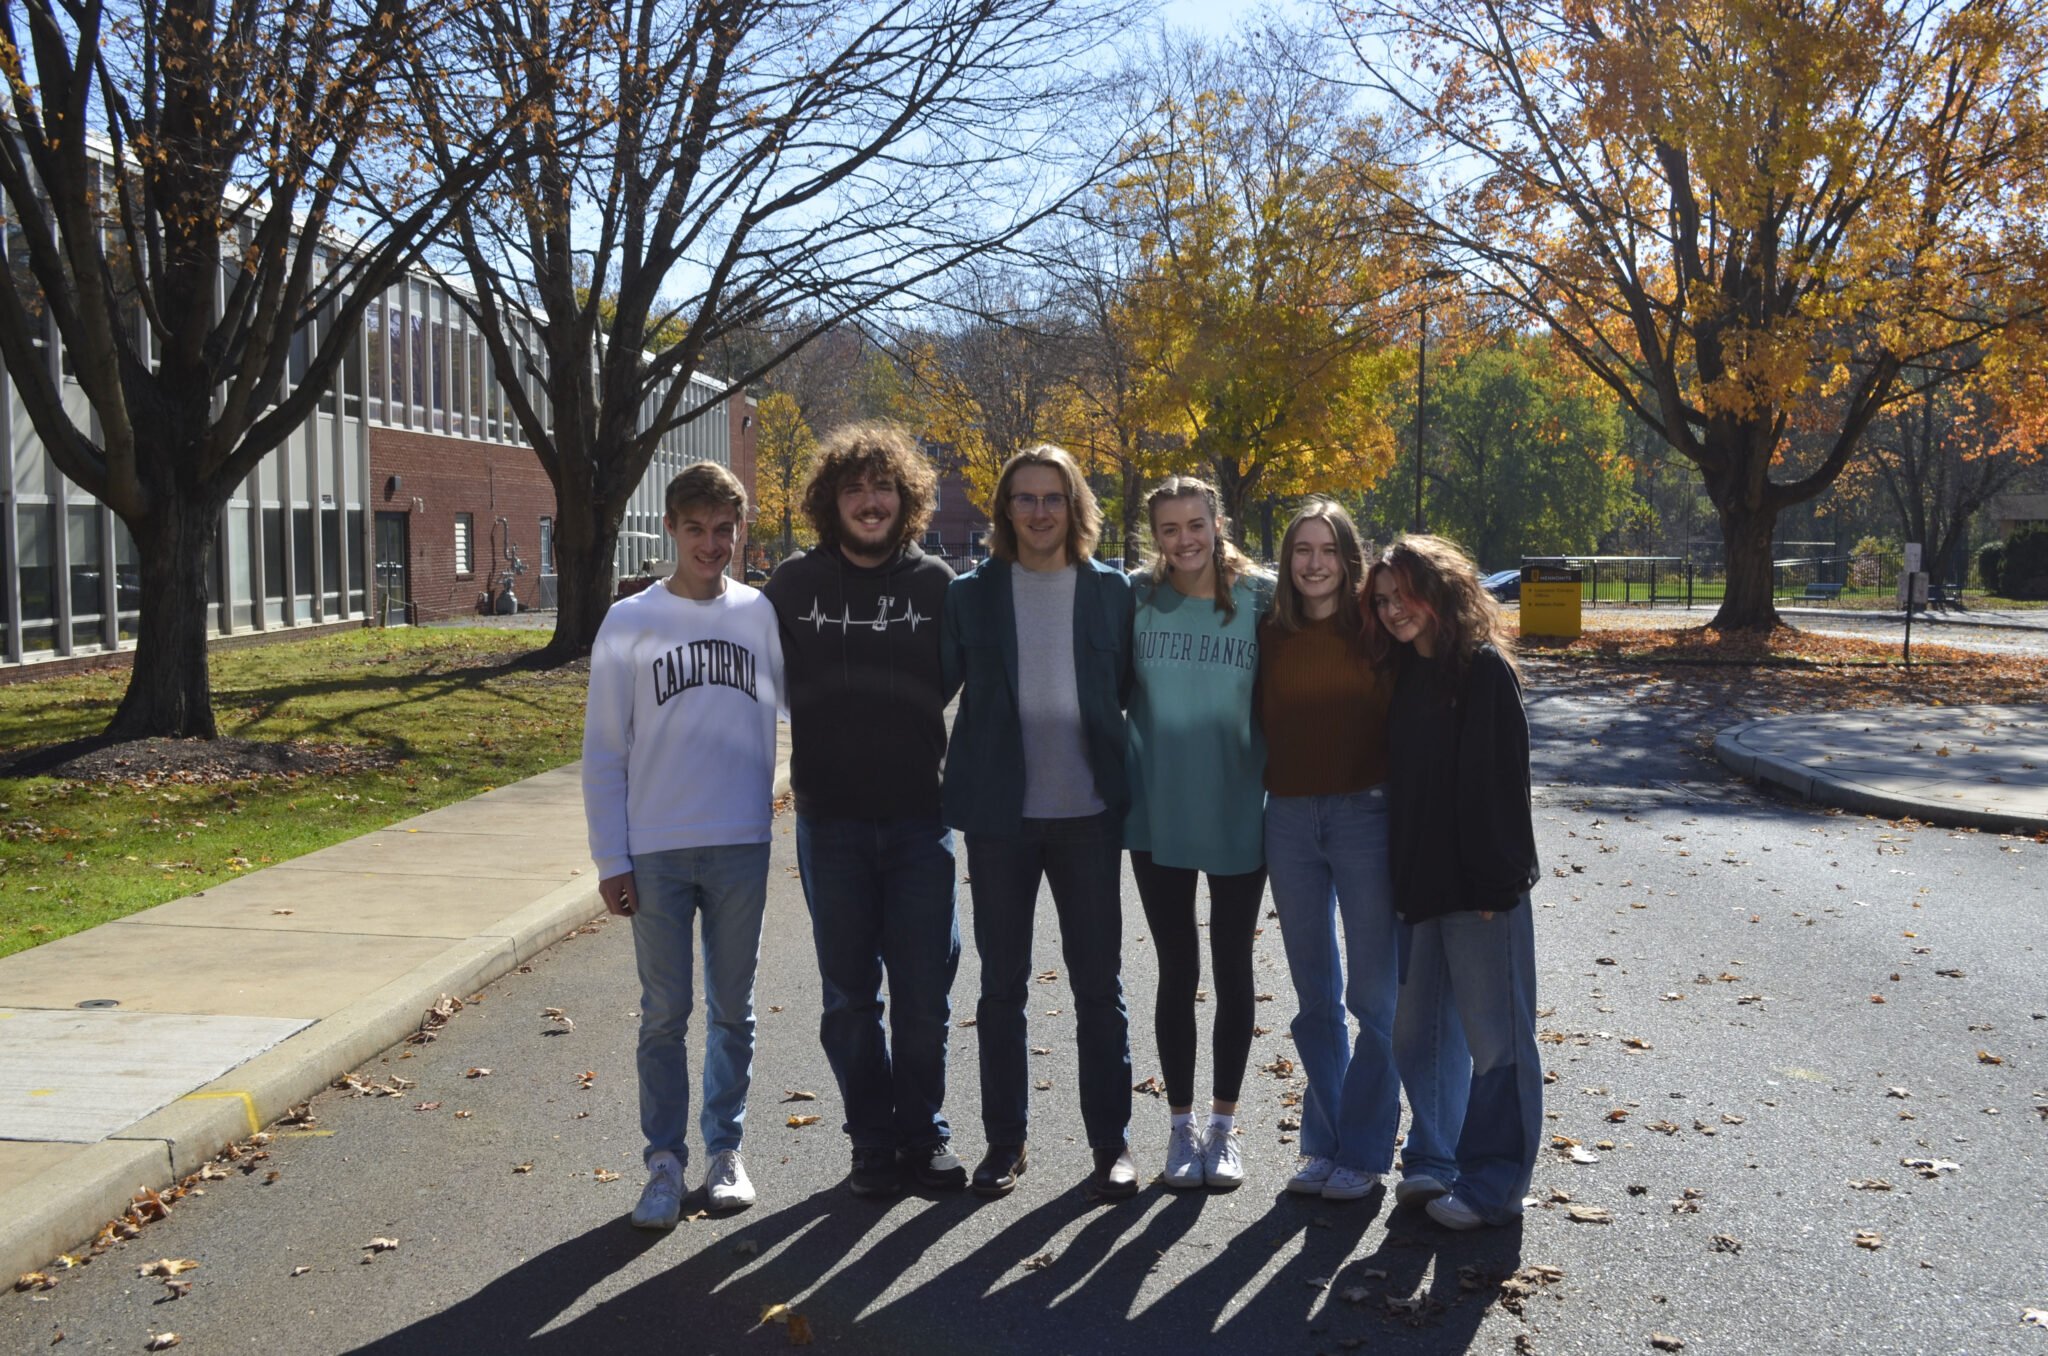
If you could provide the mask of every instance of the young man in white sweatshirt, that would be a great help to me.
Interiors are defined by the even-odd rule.
[[[766,893],[778,709],[783,703],[783,661],[774,609],[757,589],[727,578],[726,570],[743,540],[746,491],[726,467],[704,461],[685,469],[667,485],[665,527],[675,543],[676,568],[667,581],[613,605],[593,646],[582,772],[591,851],[608,911],[631,920],[642,996],[637,1066],[648,1181],[631,1218],[641,1228],[672,1228],[680,1216],[690,1091],[687,1037],[694,975],[693,926],[701,919],[708,1024],[700,1128],[709,1160],[705,1183],[712,1210],[738,1208],[755,1200],[740,1154],[755,1035],[753,993]]]

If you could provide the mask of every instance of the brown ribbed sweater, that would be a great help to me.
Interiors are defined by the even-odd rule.
[[[1335,618],[1308,622],[1302,630],[1290,633],[1265,620],[1260,626],[1260,717],[1267,743],[1265,785],[1270,794],[1290,796],[1344,794],[1364,790],[1387,780],[1387,714],[1392,685],[1340,637]]]

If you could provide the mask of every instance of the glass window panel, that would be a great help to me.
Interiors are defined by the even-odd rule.
[[[302,383],[310,363],[310,353],[311,339],[307,329],[303,323],[291,334],[288,351],[287,390],[295,388]]]
[[[365,321],[368,359],[368,395],[373,404],[371,414],[382,418],[386,368],[383,306],[373,305],[367,309]],[[357,384],[359,389],[361,373],[357,373]]]
[[[363,510],[352,508],[346,512],[347,529],[345,542],[348,564],[349,588],[349,608],[352,613],[361,614],[365,608],[364,532],[365,519]]]
[[[469,352],[467,378],[469,398],[467,404],[470,434],[480,438],[484,433],[482,418],[485,376],[484,341],[480,334],[472,333],[468,339]]]
[[[437,316],[432,322],[432,367],[429,400],[435,414],[434,425],[442,431],[446,431],[448,427],[446,392],[448,385],[448,334],[445,320]]]
[[[388,395],[387,422],[402,423],[404,419],[407,383],[404,348],[404,314],[401,304],[392,304],[387,307],[386,341],[389,352],[390,381]]]
[[[326,507],[321,510],[322,591],[330,603],[338,602],[342,579],[341,566],[342,553],[341,532],[341,512],[338,508]]]
[[[264,598],[269,599],[282,599],[285,594],[285,522],[282,507],[266,506],[262,511]]]
[[[426,313],[427,294],[424,282],[416,282],[412,285],[408,340],[410,352],[411,379],[410,398],[417,419],[424,424],[428,398],[427,318]]]
[[[124,614],[133,614],[140,606],[140,571],[139,554],[127,525],[117,517],[113,520],[116,572],[116,600],[118,609]],[[208,572],[207,581],[211,595],[212,574]]]
[[[543,574],[555,573],[553,546],[554,530],[554,519],[544,516],[539,519],[539,571]]]
[[[473,536],[474,528],[474,516],[469,513],[459,513],[455,515],[454,528],[455,569],[458,574],[468,574],[473,572],[474,564]]]
[[[295,507],[291,514],[292,531],[293,585],[294,593],[302,597],[310,596],[314,588],[314,567],[313,513],[309,507]]]
[[[55,617],[55,571],[54,508],[47,504],[17,506],[17,554],[22,617],[25,623],[47,620]]]
[[[96,504],[74,504],[66,506],[68,565],[71,593],[71,608],[74,618],[99,616],[105,605],[105,591],[101,553],[103,534],[100,509]],[[92,643],[98,643],[98,636],[92,636]]]

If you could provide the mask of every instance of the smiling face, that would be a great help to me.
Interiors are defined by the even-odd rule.
[[[1034,570],[1056,569],[1072,562],[1067,559],[1070,515],[1074,507],[1067,502],[1066,480],[1057,468],[1045,465],[1019,466],[1010,477],[1005,507],[1017,537],[1019,562]]]
[[[1394,641],[1413,645],[1419,654],[1429,658],[1434,651],[1432,616],[1403,585],[1397,572],[1391,566],[1381,565],[1372,571],[1371,604],[1379,623]]]
[[[1154,504],[1151,513],[1153,538],[1160,556],[1177,585],[1190,592],[1207,575],[1213,575],[1217,553],[1217,529],[1207,498],[1201,494],[1184,494],[1161,500]]]
[[[1301,521],[1295,528],[1287,566],[1303,612],[1310,618],[1321,619],[1335,614],[1340,591],[1347,585],[1344,562],[1332,525],[1325,520],[1312,518]]]
[[[737,511],[729,505],[696,504],[688,506],[664,518],[664,525],[676,545],[676,568],[670,582],[672,590],[682,596],[699,600],[717,597],[724,587],[725,573],[742,538]]]
[[[901,491],[893,476],[885,471],[851,475],[838,489],[837,502],[841,550],[857,563],[878,563],[892,553],[899,543],[902,508]]]

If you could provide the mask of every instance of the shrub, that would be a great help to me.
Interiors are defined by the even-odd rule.
[[[1988,593],[1999,594],[2001,586],[2001,571],[2005,543],[1993,541],[1985,544],[1977,554],[1977,568],[1981,585]]]
[[[2007,540],[2000,564],[2001,591],[2005,596],[2017,599],[2048,599],[2048,522],[2035,522],[2020,526]]]

